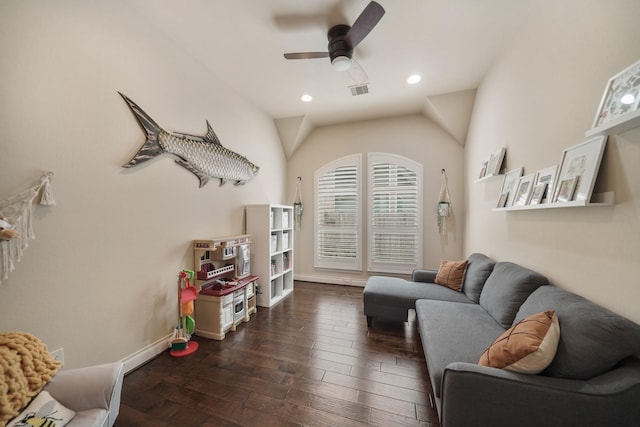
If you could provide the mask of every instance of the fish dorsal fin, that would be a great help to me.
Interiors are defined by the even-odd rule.
[[[222,145],[218,138],[217,137],[210,124],[207,119],[206,123],[207,125],[207,132],[204,139],[208,142],[218,145]]]

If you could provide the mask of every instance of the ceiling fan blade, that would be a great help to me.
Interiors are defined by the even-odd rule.
[[[356,20],[347,34],[345,40],[353,50],[370,32],[377,24],[385,13],[384,9],[381,5],[374,1],[371,1],[365,8]]]
[[[356,60],[352,58],[351,61],[351,65],[347,70],[352,80],[357,84],[365,84],[368,80],[368,76],[364,70]]]
[[[301,52],[297,53],[285,53],[284,56],[285,58],[290,60],[293,59],[308,59],[321,58],[325,58],[329,57],[329,53],[327,52]]]

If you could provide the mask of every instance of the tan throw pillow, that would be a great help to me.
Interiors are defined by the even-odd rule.
[[[558,319],[554,309],[535,314],[524,319],[506,331],[484,352],[479,361],[479,365],[494,367],[521,373],[536,374],[544,370],[552,361],[555,355],[560,335],[560,331]]]
[[[436,284],[442,285],[459,292],[462,292],[462,282],[468,261],[467,260],[457,261],[452,261],[442,260],[437,274],[435,280]]]

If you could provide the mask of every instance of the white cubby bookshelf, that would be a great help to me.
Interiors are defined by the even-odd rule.
[[[259,277],[259,288],[257,296],[257,305],[264,307],[271,307],[292,293],[294,288],[294,276],[293,267],[294,263],[293,238],[293,207],[282,205],[250,205],[246,206],[246,232],[252,235],[252,245],[251,272]]]

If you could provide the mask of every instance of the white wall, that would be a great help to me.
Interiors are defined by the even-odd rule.
[[[464,215],[463,196],[463,148],[448,134],[422,115],[414,115],[393,118],[322,127],[316,129],[289,159],[288,180],[289,204],[294,202],[296,178],[301,176],[304,211],[301,229],[296,230],[295,247],[295,267],[296,277],[345,284],[362,285],[368,276],[367,272],[352,272],[315,269],[313,265],[313,231],[314,197],[313,181],[314,171],[332,160],[354,153],[363,153],[364,166],[366,170],[366,152],[385,152],[404,156],[423,164],[424,214],[424,268],[437,268],[441,258],[460,260],[462,253],[462,228]],[[453,214],[447,221],[447,235],[442,239],[438,233],[436,210],[441,184],[441,171],[444,167],[447,171]],[[365,256],[362,263],[366,270],[367,261]],[[363,245],[366,253],[366,239]],[[363,200],[366,207],[366,194]]]
[[[8,1],[0,3],[0,156],[0,198],[6,198],[36,183],[43,170],[54,170],[53,188],[57,206],[36,208],[34,224],[36,237],[7,281],[0,286],[0,331],[26,330],[42,338],[51,350],[64,346],[67,368],[121,359],[170,333],[177,320],[177,272],[193,265],[190,240],[243,232],[243,205],[253,203],[282,203],[284,199],[286,162],[273,122],[216,79],[215,70],[207,69],[154,29],[127,2],[43,1]],[[122,168],[145,141],[136,121],[117,91],[125,93],[167,130],[204,135],[207,118],[224,145],[262,166],[258,176],[243,187],[219,186],[216,180],[199,189],[197,178],[166,155],[129,170]]]
[[[474,185],[483,158],[502,145],[507,147],[507,169],[523,166],[526,174],[560,162],[563,150],[586,140],[584,132],[590,129],[607,79],[640,58],[640,25],[640,2],[633,0],[602,1],[598,0],[566,0],[538,2],[531,12],[531,22],[494,66],[479,88],[466,147],[466,224],[465,253],[484,252],[498,260],[514,261],[547,275],[554,284],[576,292],[640,323],[638,266],[640,254],[640,129],[610,137],[596,191],[615,191],[616,206],[510,212],[492,212],[500,193],[501,179]]]

